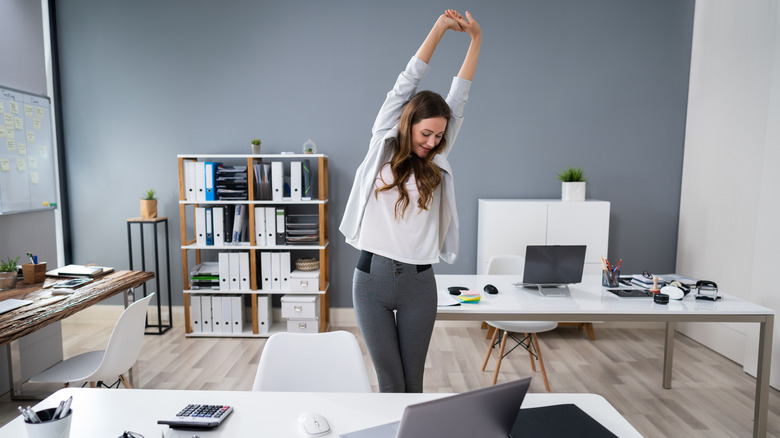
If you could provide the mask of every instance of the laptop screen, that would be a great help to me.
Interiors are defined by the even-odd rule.
[[[581,282],[584,266],[586,245],[564,245],[542,246],[528,245],[526,249],[523,283],[525,285],[563,285]]]

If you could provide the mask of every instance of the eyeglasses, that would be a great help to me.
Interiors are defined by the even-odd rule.
[[[649,272],[645,270],[643,270],[642,273],[643,277],[650,279],[654,278],[653,277],[653,275]]]

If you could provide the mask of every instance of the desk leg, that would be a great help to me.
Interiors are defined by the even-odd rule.
[[[22,388],[23,381],[22,380],[21,364],[19,340],[14,340],[8,344],[8,360],[10,387],[10,395],[12,400],[22,399],[23,395]]]
[[[669,321],[666,323],[665,346],[664,353],[663,376],[663,388],[667,389],[671,389],[672,385],[673,352],[674,350],[675,322]]]
[[[132,288],[125,291],[123,295],[125,310],[131,304],[135,301],[135,292]],[[137,361],[128,371],[127,377],[130,384],[132,388],[136,388],[134,375],[136,374],[137,368]]]
[[[774,315],[766,315],[766,321],[760,324],[759,346],[758,355],[755,398],[754,415],[754,425],[753,438],[766,437],[767,433],[768,409],[768,399],[773,336]]]

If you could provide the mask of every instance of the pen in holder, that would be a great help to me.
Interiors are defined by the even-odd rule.
[[[25,284],[29,284],[42,282],[45,280],[46,272],[46,262],[39,263],[34,263],[22,264],[23,280]]]
[[[73,409],[68,409],[68,411],[54,419],[54,415],[57,408],[50,408],[34,413],[38,422],[31,422],[25,419],[25,423],[29,438],[67,438],[69,435]]]
[[[619,283],[620,271],[618,270],[602,270],[602,285],[609,287],[618,287]]]

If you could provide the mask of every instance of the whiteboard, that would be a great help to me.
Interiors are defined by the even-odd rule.
[[[24,92],[0,86],[0,214],[4,214],[35,210],[56,208],[56,188],[50,100],[48,97]]]

